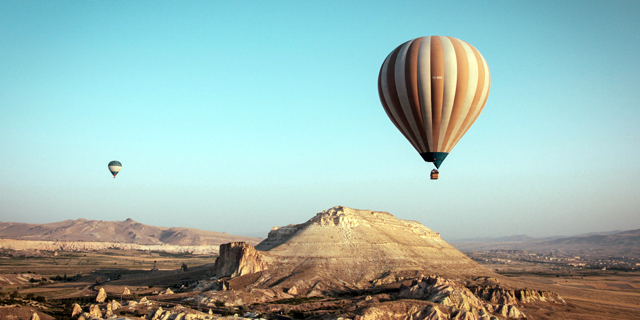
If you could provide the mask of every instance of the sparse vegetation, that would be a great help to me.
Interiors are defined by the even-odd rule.
[[[272,302],[275,304],[295,305],[323,299],[326,299],[326,297],[294,297],[296,298],[284,299]]]

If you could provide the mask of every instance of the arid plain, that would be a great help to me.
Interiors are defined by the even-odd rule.
[[[568,246],[542,245],[540,241],[495,241],[493,246],[481,247],[479,241],[454,244],[458,249],[442,240],[438,234],[416,222],[397,219],[390,213],[335,207],[317,214],[305,223],[273,228],[267,240],[183,229],[179,231],[142,225],[134,221],[112,222],[82,220],[68,221],[51,229],[41,224],[37,234],[33,225],[3,224],[2,229],[20,230],[31,239],[3,239],[0,261],[0,284],[2,291],[0,318],[32,319],[35,312],[40,319],[97,319],[110,317],[124,319],[210,319],[222,317],[271,318],[362,319],[636,319],[640,311],[640,273],[633,262],[638,256],[618,257],[623,245],[613,246],[615,235],[607,235],[606,241],[614,254],[610,256],[593,242],[591,255],[580,241],[597,241],[586,237],[565,241],[577,243],[574,251]],[[121,237],[103,247],[94,244],[91,234],[99,234],[102,240],[109,239],[107,229]],[[623,243],[634,245],[634,232],[622,233]],[[75,226],[84,228],[92,224],[93,232],[78,233],[69,228]],[[123,243],[134,243],[136,238],[136,245],[157,247],[123,247]],[[197,239],[210,239],[203,245]],[[101,291],[105,294],[104,300],[98,299]]]

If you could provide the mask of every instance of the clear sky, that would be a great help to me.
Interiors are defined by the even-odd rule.
[[[0,1],[0,162],[4,168],[0,178],[0,221],[42,223],[81,218],[112,221],[131,219],[150,225],[184,227],[264,237],[272,227],[304,222],[321,211],[337,205],[389,212],[402,219],[417,220],[448,239],[517,235],[548,236],[640,228],[640,58],[640,1],[442,1]],[[491,91],[483,113],[441,166],[439,181],[428,180],[432,164],[424,162],[386,116],[378,98],[377,77],[382,62],[395,47],[408,40],[427,35],[445,35],[465,40],[483,53],[491,71]],[[120,160],[124,167],[115,180],[106,169],[109,161]]]

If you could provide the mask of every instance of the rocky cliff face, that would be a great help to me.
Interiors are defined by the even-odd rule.
[[[236,277],[248,274],[259,272],[267,268],[267,264],[264,257],[251,245],[243,242],[236,242],[220,245],[220,252],[215,264],[216,275],[219,277]]]

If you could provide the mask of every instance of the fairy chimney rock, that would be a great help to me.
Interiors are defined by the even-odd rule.
[[[96,298],[96,302],[101,303],[105,301],[107,297],[107,295],[103,287],[100,289]]]
[[[79,304],[75,303],[74,303],[71,316],[73,318],[77,316],[78,315],[82,314],[82,309]]]

